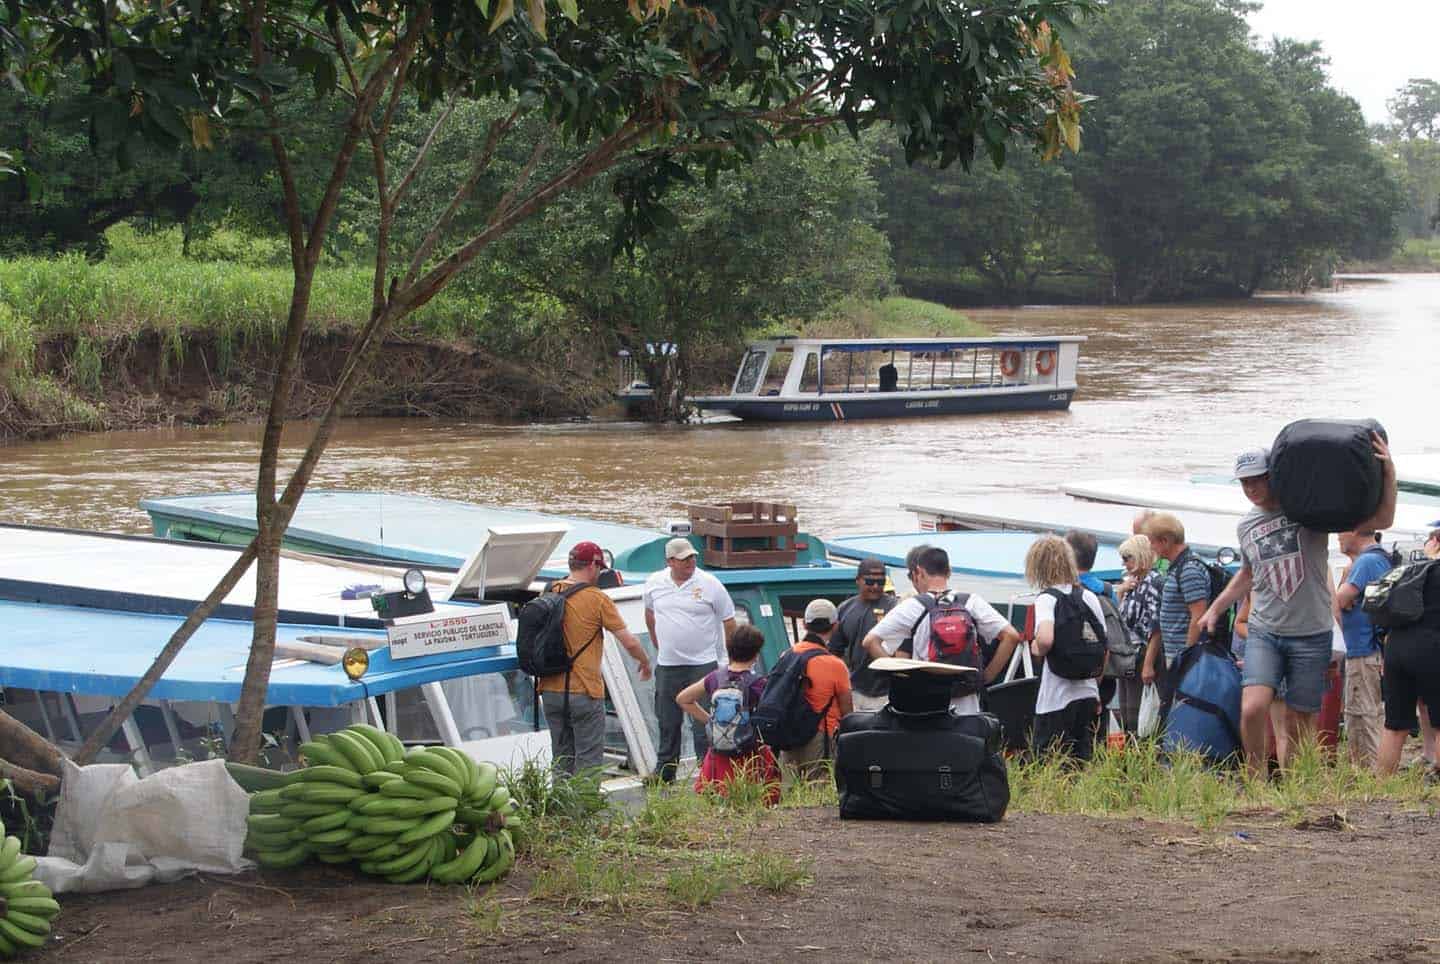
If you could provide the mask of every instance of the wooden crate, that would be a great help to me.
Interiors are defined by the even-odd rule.
[[[794,565],[798,556],[796,510],[793,504],[753,500],[748,500],[714,505],[687,505],[693,535],[705,540],[702,560],[706,566],[717,568],[762,568]]]

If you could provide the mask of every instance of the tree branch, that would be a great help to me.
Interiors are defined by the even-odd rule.
[[[163,675],[188,640],[231,591],[256,559],[258,536],[240,554],[230,568],[206,597],[190,613],[163,648],[144,675],[87,738],[79,751],[73,755],[73,761],[82,766],[92,762],[95,756],[139,705]]]
[[[427,232],[412,258],[401,284],[402,289],[410,287],[447,227],[487,169],[502,139],[513,127],[521,115],[522,109],[517,106],[508,117],[492,122],[486,140],[467,177],[456,189],[448,206]]]
[[[406,284],[392,299],[392,303],[401,302],[407,313],[423,306],[445,286],[453,275],[475,258],[484,247],[545,206],[566,190],[588,183],[594,176],[613,165],[619,152],[632,146],[659,128],[659,121],[648,120],[644,123],[631,119],[589,153],[546,182],[521,204],[512,207],[478,234],[412,285]]]
[[[447,103],[440,116],[427,134],[409,168],[395,188],[389,200],[392,208],[398,206],[425,160],[439,132],[459,102],[459,97],[452,97]]]

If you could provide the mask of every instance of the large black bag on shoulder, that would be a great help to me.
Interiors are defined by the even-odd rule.
[[[1003,818],[1009,799],[1008,774],[1000,751],[1001,737],[999,721],[987,714],[956,716],[947,712],[904,716],[889,706],[876,713],[851,713],[842,720],[837,736],[835,773],[842,819],[936,820],[994,822]]]
[[[1347,531],[1374,514],[1381,500],[1383,469],[1374,454],[1370,433],[1375,432],[1386,438],[1384,428],[1375,420],[1335,420],[1305,419],[1287,424],[1274,439],[1269,461],[1270,487],[1288,518],[1314,530],[1329,532]]]

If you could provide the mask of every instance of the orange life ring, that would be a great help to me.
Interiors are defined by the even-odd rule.
[[[1000,370],[1005,377],[1013,377],[1017,375],[1020,370],[1021,364],[1021,356],[1018,351],[1008,350],[1001,353],[1000,358]]]
[[[1044,376],[1048,376],[1054,371],[1056,360],[1054,350],[1041,350],[1036,357],[1036,370],[1039,375]]]

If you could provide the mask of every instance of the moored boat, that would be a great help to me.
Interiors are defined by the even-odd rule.
[[[1037,338],[804,339],[784,337],[753,342],[741,362],[728,395],[696,396],[688,401],[702,412],[727,414],[743,419],[770,421],[822,421],[1034,410],[1066,410],[1075,392],[1080,343],[1084,335]]]

